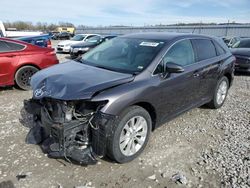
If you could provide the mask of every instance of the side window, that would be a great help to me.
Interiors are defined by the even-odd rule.
[[[193,39],[192,41],[194,45],[196,51],[197,57],[197,61],[201,61],[207,59],[213,58],[213,57],[217,56],[216,52],[215,47],[212,42],[211,40],[205,39]]]
[[[163,58],[163,62],[165,63],[169,63],[170,62],[175,63],[181,66],[186,66],[194,63],[195,61],[193,49],[190,40],[184,40],[177,43],[173,46],[170,49],[167,53]]]
[[[87,39],[97,36],[95,35],[89,35],[89,37],[88,35],[86,39]]]
[[[19,51],[25,48],[25,47],[26,46],[15,43],[10,42],[6,42],[7,46],[12,50],[10,51]]]
[[[99,36],[91,36],[93,37],[88,37],[87,41],[90,42],[97,42],[101,40],[101,37]]]
[[[173,46],[170,49],[167,53],[163,58],[163,62],[159,63],[154,72],[154,74],[158,74],[163,72],[163,63],[175,63],[181,66],[186,66],[195,63],[195,58],[193,48],[191,43],[190,40],[184,40],[177,43]]]
[[[2,52],[6,52],[10,51],[10,49],[7,45],[6,42],[2,41],[0,41],[0,54]]]
[[[218,56],[222,55],[226,53],[224,49],[215,41],[212,43],[214,43],[217,53]]]

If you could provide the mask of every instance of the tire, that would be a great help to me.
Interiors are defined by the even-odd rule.
[[[71,59],[75,60],[76,59],[80,56],[76,55],[75,55],[71,53],[70,54]]]
[[[229,86],[229,82],[227,77],[224,76],[218,80],[215,90],[213,94],[213,99],[207,104],[210,108],[215,109],[217,109],[221,107],[224,103],[226,99],[228,92]],[[219,100],[218,94],[219,92],[222,93],[224,93],[223,98],[224,99]],[[226,88],[226,89],[222,91],[220,87],[222,87],[222,85],[223,83]]]
[[[29,90],[31,89],[30,84],[30,80],[31,76],[32,76],[38,71],[40,70],[33,66],[24,66],[20,68],[19,68],[16,73],[15,76],[15,81],[17,86],[21,89],[25,90]]]
[[[119,117],[117,122],[114,126],[111,135],[108,139],[107,146],[107,155],[112,159],[120,163],[124,163],[129,162],[136,158],[136,157],[140,155],[146,146],[149,139],[150,133],[152,129],[152,121],[150,116],[148,112],[144,108],[137,106],[131,106],[124,111]],[[135,125],[142,125],[138,127],[139,131],[132,130],[135,132],[130,134],[132,127],[137,128],[133,124],[132,118],[136,118],[134,120]],[[131,127],[130,131],[125,130],[129,127],[129,123]],[[124,142],[121,141],[122,138],[126,138]],[[126,144],[127,142],[127,147],[122,147]],[[135,124],[139,122],[142,124]],[[133,150],[128,148],[135,148]],[[140,127],[144,127],[141,130]],[[125,136],[129,134],[131,136]],[[141,144],[138,143],[141,142]]]

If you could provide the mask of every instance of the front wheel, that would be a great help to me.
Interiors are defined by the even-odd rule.
[[[36,67],[32,66],[26,66],[19,68],[15,75],[15,81],[18,87],[24,90],[29,90],[30,88],[30,82],[31,76],[32,76],[39,70]]]
[[[108,141],[107,148],[107,153],[109,157],[120,163],[123,163],[131,161],[141,154],[145,147],[149,139],[150,134],[152,126],[151,118],[148,112],[144,108],[137,106],[132,106],[125,110],[121,115],[116,125],[113,126],[114,130],[111,136]]]
[[[217,83],[213,96],[213,98],[208,104],[209,107],[215,109],[217,109],[221,107],[224,103],[226,99],[228,92],[229,86],[229,82],[227,77],[223,76]]]

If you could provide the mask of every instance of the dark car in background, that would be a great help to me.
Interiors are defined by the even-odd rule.
[[[250,38],[242,38],[242,39],[236,42],[232,47],[233,48],[250,48]]]
[[[69,40],[71,38],[71,34],[67,32],[60,32],[62,33],[57,33],[52,36],[52,39],[57,40]]]
[[[16,40],[20,40],[25,42],[30,43],[34,45],[36,45],[42,47],[46,47],[51,48],[52,46],[50,38],[51,40],[51,38],[49,34],[43,34],[45,35],[30,36],[26,37],[16,38]]]
[[[54,49],[50,48],[44,48],[34,45],[21,41],[4,38],[0,38],[0,86],[7,86],[16,85],[20,88],[24,90],[30,89],[30,79],[33,74],[40,70],[59,63],[55,53]]]
[[[242,39],[234,44],[231,49],[232,54],[236,57],[235,70],[235,71],[240,72],[250,72],[250,38],[245,38],[247,39]]]
[[[49,157],[58,158],[64,157],[69,160],[83,164],[95,164],[98,157],[107,156],[120,163],[128,162],[139,156],[147,144],[151,131],[164,123],[193,108],[206,104],[212,108],[216,109],[221,107],[225,101],[228,91],[233,81],[234,64],[235,58],[223,42],[213,37],[200,35],[173,33],[142,33],[121,36],[105,42],[83,55],[79,62],[64,63],[38,72],[31,78],[31,84],[33,91],[33,98],[24,102],[25,109],[34,116],[34,123],[26,139],[27,143],[39,144]]]
[[[71,46],[70,51],[70,55],[72,59],[74,59],[78,57],[95,47],[106,41],[116,37],[116,35],[107,35],[105,36],[95,36],[88,39],[87,41],[72,45]]]
[[[55,37],[55,35],[59,34],[61,32],[55,31],[49,31],[48,34],[51,38],[52,39],[56,38]]]

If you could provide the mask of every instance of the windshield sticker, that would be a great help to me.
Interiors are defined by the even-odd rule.
[[[141,42],[140,45],[141,46],[155,47],[156,47],[160,44],[159,43],[153,42]]]

